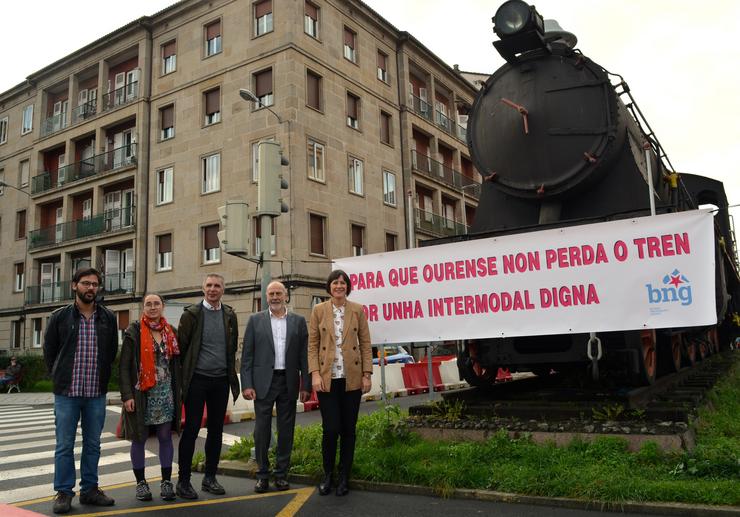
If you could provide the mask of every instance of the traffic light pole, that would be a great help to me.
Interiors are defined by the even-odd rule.
[[[267,297],[267,288],[272,279],[271,272],[272,242],[272,217],[263,213],[260,217],[261,250],[262,260],[261,295],[261,310],[265,310],[268,308]]]

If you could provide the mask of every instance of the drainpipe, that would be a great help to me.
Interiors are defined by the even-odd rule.
[[[148,261],[149,211],[148,192],[149,186],[148,177],[148,173],[150,166],[150,149],[151,101],[153,58],[154,52],[153,47],[152,24],[147,21],[140,24],[145,29],[147,36],[148,65],[145,97],[144,100],[145,104],[144,121],[142,121],[143,135],[142,141],[146,146],[146,152],[143,173],[139,176],[145,178],[141,181],[145,182],[146,188],[139,188],[140,194],[139,204],[143,203],[144,232],[143,233],[144,250],[143,257],[143,268],[135,268],[144,271],[144,279],[142,297],[146,294],[148,282]],[[137,247],[137,254],[141,256]],[[141,225],[137,223],[137,228]]]
[[[399,146],[401,154],[402,174],[402,182],[401,189],[397,189],[397,192],[411,192],[412,183],[410,169],[407,173],[408,164],[404,142],[403,133],[403,125],[405,121],[404,111],[399,108]],[[403,31],[397,41],[396,48],[396,76],[399,107],[404,103],[404,99],[402,95],[402,83],[403,79],[401,73],[402,47],[403,42],[408,41],[408,34]],[[408,221],[405,228],[407,249],[414,247],[413,222],[413,196],[407,196],[404,201],[409,203],[406,217]]]

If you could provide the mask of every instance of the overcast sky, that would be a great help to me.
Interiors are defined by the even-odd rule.
[[[628,83],[637,102],[678,171],[706,175],[723,181],[731,204],[740,203],[740,55],[735,37],[740,16],[740,0],[602,0],[537,0],[534,5],[545,18],[555,18],[565,30],[575,33],[578,38],[578,48],[586,55],[610,71],[622,75]],[[50,13],[50,0],[25,0],[3,3],[3,18],[10,20],[29,20],[28,12],[46,14],[33,17],[32,23],[6,23],[0,33],[1,62],[0,91],[4,91],[21,82],[30,74],[142,15],[150,15],[175,2],[168,0],[127,0],[107,9],[87,0],[64,0]],[[450,65],[458,63],[462,70],[491,73],[504,62],[490,45],[494,39],[491,19],[499,3],[494,0],[365,0],[370,6],[399,29],[409,32]],[[734,214],[740,218],[740,210],[734,209]]]

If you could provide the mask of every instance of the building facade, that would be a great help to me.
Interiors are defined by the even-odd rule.
[[[69,282],[76,269],[91,265],[103,271],[105,304],[117,313],[121,330],[138,315],[142,294],[157,291],[166,297],[175,323],[181,306],[199,300],[203,276],[214,271],[226,277],[225,301],[236,309],[242,325],[260,305],[258,265],[220,251],[218,207],[233,199],[242,199],[257,211],[257,142],[270,138],[279,143],[290,163],[283,172],[289,183],[284,199],[291,210],[272,220],[271,273],[291,287],[291,308],[307,315],[312,305],[325,296],[323,284],[333,258],[409,248],[425,239],[464,233],[474,214],[481,181],[465,146],[467,113],[477,89],[407,32],[399,31],[362,2],[353,0],[217,0],[209,2],[185,0],[153,15],[139,19],[39,71],[0,96],[0,180],[6,184],[0,195],[0,242],[5,260],[0,270],[0,354],[39,349],[49,313],[72,299]],[[262,249],[260,225],[254,217],[250,230],[252,251],[257,257]],[[262,104],[243,100],[239,89],[249,89]]]

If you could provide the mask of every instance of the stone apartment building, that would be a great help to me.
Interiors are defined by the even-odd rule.
[[[165,295],[175,324],[181,306],[199,300],[202,278],[211,271],[225,275],[227,289],[224,300],[238,311],[241,326],[259,306],[259,270],[254,263],[224,253],[219,249],[217,208],[232,199],[244,199],[257,210],[257,142],[274,138],[291,164],[284,171],[290,187],[284,198],[291,210],[273,220],[272,275],[290,285],[292,309],[307,315],[313,303],[325,296],[323,284],[333,258],[414,247],[420,240],[463,233],[474,215],[480,179],[465,146],[465,122],[477,88],[408,33],[399,30],[358,0],[184,0],[150,16],[142,17],[33,74],[22,83],[0,95],[0,233],[3,260],[0,269],[0,355],[40,348],[49,312],[71,300],[70,280],[76,268],[91,265],[103,271],[105,304],[117,313],[121,330],[138,315],[142,293],[153,291]],[[260,254],[260,228],[255,219],[251,229],[253,253]],[[268,109],[239,97],[240,87],[250,89]]]

